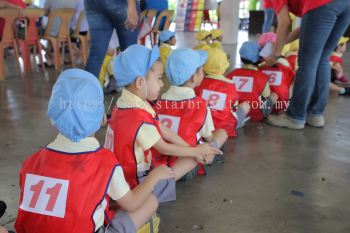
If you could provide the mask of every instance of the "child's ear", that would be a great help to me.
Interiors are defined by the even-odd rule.
[[[143,77],[137,77],[137,79],[135,81],[135,85],[137,89],[141,89],[142,88],[142,84],[143,80],[142,82]]]
[[[190,81],[190,82],[195,84],[197,82],[198,76],[197,72],[193,74],[189,81]]]

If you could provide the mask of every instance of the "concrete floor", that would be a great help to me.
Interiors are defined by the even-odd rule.
[[[228,142],[224,164],[216,164],[208,168],[206,177],[199,177],[189,183],[179,183],[177,187],[177,201],[160,207],[161,223],[161,233],[188,233],[192,232],[215,233],[337,233],[350,233],[350,214],[350,137],[350,98],[339,97],[333,92],[330,97],[326,118],[327,124],[323,130],[307,127],[302,131],[295,131],[271,127],[266,124],[249,124],[239,132],[239,137]],[[56,137],[56,132],[45,115],[51,89],[58,75],[50,69],[45,76],[38,70],[24,78],[18,77],[13,63],[7,59],[6,81],[0,83],[0,199],[7,202],[8,210],[0,220],[0,224],[12,230],[15,219],[19,194],[18,174],[22,161],[41,147],[52,141]],[[194,45],[193,33],[177,33],[179,47]],[[350,52],[345,55],[346,73],[350,77]],[[235,47],[225,47],[233,59],[237,56]],[[103,142],[104,128],[96,136]],[[245,33],[240,33],[240,43],[248,37]],[[106,96],[107,104],[112,96]]]

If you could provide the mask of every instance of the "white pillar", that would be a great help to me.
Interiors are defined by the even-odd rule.
[[[239,4],[240,0],[222,0],[221,5],[221,16],[220,27],[224,32],[223,40],[223,44],[234,45],[232,44],[237,44],[238,40],[239,18]]]

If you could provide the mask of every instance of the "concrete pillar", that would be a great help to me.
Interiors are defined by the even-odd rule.
[[[220,27],[224,32],[223,40],[223,44],[231,45],[236,44],[237,44],[238,40],[239,18],[239,4],[240,0],[222,0],[221,5],[221,16]]]

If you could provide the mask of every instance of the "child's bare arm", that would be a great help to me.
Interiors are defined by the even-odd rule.
[[[170,143],[172,143],[178,145],[185,146],[189,146],[189,144],[177,134],[174,132],[169,128],[165,126],[161,123],[159,124],[161,132],[161,133],[164,139]]]
[[[206,143],[204,144],[198,145],[195,147],[188,147],[172,144],[166,142],[162,139],[159,139],[155,145],[152,147],[154,148],[162,154],[165,155],[175,155],[179,157],[193,157],[197,159],[198,161],[202,161],[205,162],[205,158],[209,155],[211,155],[222,154],[222,153],[219,149],[211,147],[210,145]]]
[[[158,181],[165,179],[169,179],[174,178],[174,173],[172,169],[166,166],[162,165],[154,169],[150,172],[148,176],[143,183],[139,185],[131,191],[130,191],[125,195],[121,198],[117,200],[118,205],[128,212],[131,212],[137,210],[149,197],[152,193]]]

